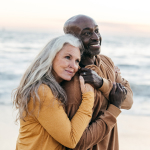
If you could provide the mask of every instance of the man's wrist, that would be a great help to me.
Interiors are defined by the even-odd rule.
[[[111,104],[120,109],[121,109],[121,105],[114,102],[113,103],[109,103]]]
[[[119,105],[120,106],[113,104],[115,106],[120,109],[121,109],[121,106]]]
[[[108,107],[107,111],[111,112],[111,114],[113,114],[117,119],[118,116],[121,112],[120,108],[119,110],[118,107],[114,106],[116,105],[110,104]]]
[[[104,80],[103,82],[103,78],[101,78],[100,84],[99,88],[101,88],[103,84]]]

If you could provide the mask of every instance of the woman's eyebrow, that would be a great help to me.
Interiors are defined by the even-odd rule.
[[[65,54],[68,55],[71,57],[72,57],[72,55],[68,53]],[[82,59],[78,58],[76,58],[80,61]]]
[[[69,53],[64,54],[66,55],[73,56]]]

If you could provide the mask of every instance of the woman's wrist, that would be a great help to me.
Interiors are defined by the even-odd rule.
[[[94,101],[94,92],[93,91],[89,91],[82,94],[82,100],[86,100],[87,102],[87,100],[92,101]]]

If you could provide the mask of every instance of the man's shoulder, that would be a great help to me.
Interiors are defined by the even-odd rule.
[[[101,54],[99,54],[99,56],[101,59],[102,60],[111,60],[112,62],[111,58],[105,55]]]
[[[111,58],[105,55],[101,54],[99,56],[102,61],[103,62],[107,64],[109,64],[113,66],[114,66],[114,64]]]

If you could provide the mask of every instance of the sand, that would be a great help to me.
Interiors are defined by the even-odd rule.
[[[15,150],[16,142],[17,137],[19,132],[19,123],[18,126],[14,123],[16,112],[13,113],[12,108],[12,106],[6,106],[0,105],[0,150]]]
[[[127,115],[123,113],[118,117],[118,124],[119,140],[120,150],[150,150],[150,116],[141,116]],[[12,113],[12,106],[6,106],[0,105],[0,150],[15,150],[15,147],[18,134],[19,130],[19,125],[15,125],[14,122],[16,113]]]
[[[150,150],[150,116],[137,116],[121,114],[118,118],[118,124],[119,140],[120,150]]]

